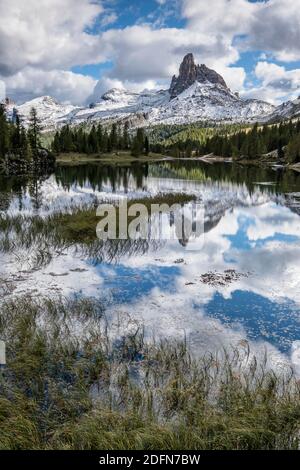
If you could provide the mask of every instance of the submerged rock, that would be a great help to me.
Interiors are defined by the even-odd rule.
[[[230,284],[235,281],[237,281],[241,278],[249,277],[249,273],[240,273],[236,271],[233,269],[227,269],[229,270],[225,270],[223,273],[213,272],[209,272],[204,274],[200,276],[200,281],[205,284],[207,284],[211,286],[226,286]]]

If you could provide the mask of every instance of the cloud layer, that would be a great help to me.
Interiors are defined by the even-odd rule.
[[[101,61],[103,57],[99,45],[99,37],[86,33],[86,28],[93,25],[94,21],[103,10],[100,4],[86,0],[25,0],[2,0],[0,4],[0,74],[10,76],[28,66],[32,66],[46,70],[69,67],[73,65]]]
[[[39,96],[48,95],[53,96],[58,100],[62,102],[68,102],[79,105],[83,103],[91,93],[97,82],[91,77],[62,70],[44,70],[26,66],[23,70],[9,78],[9,90],[17,101],[32,100],[32,86],[34,83],[34,95]]]
[[[287,97],[291,99],[296,99],[300,94],[300,69],[288,70],[283,66],[276,65],[276,64],[264,61],[259,61],[256,65],[254,72],[260,86],[252,88],[244,93],[245,96],[255,98],[259,98],[275,104],[282,101]]]
[[[275,102],[296,96],[299,83],[299,69],[278,65],[278,61],[285,62],[300,61],[300,8],[294,0],[271,0],[264,2],[251,2],[247,0],[212,0],[206,3],[195,0],[178,0],[176,13],[183,22],[180,26],[158,26],[157,21],[139,19],[134,25],[125,27],[118,24],[118,0],[106,7],[107,3],[100,0],[0,0],[0,79],[4,80],[9,94],[20,101],[44,94],[49,94],[62,101],[71,101],[77,104],[84,103],[92,93],[95,83],[94,78],[70,72],[71,67],[105,63],[111,60],[112,68],[106,72],[97,87],[96,92],[100,93],[111,83],[137,90],[155,86],[168,86],[171,75],[177,72],[180,61],[185,53],[192,51],[199,62],[205,63],[222,74],[232,89],[253,96],[258,94]],[[246,76],[242,55],[247,51],[263,51],[268,60],[261,60],[254,65],[252,77]],[[174,10],[174,3],[169,0],[155,0],[152,8],[164,9],[165,18]],[[254,80],[250,90],[245,85],[246,78]],[[173,10],[167,10],[172,3]]]

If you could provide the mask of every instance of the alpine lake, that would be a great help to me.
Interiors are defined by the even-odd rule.
[[[195,354],[238,345],[249,345],[256,355],[266,355],[273,364],[289,363],[300,375],[300,172],[270,166],[266,167],[219,162],[209,163],[193,160],[165,160],[148,163],[103,164],[95,162],[74,165],[58,164],[54,174],[46,178],[12,177],[0,176],[0,287],[1,303],[23,295],[34,298],[47,297],[91,297],[103,302],[107,317],[122,335],[126,329],[140,326],[144,329],[146,337],[185,339]],[[126,197],[132,200],[179,201],[182,206],[190,204],[189,197],[201,204],[204,210],[204,233],[199,247],[192,250],[188,240],[179,239],[108,241],[101,243],[96,238],[96,223],[86,230],[82,216],[87,211],[96,216],[96,207],[103,201],[115,202]]]

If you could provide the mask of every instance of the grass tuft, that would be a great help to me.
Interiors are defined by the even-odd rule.
[[[22,298],[1,304],[0,336],[7,344],[7,367],[0,374],[0,449],[171,449],[298,449],[300,425],[300,386],[290,369],[284,370],[280,374],[268,369],[265,360],[254,359],[246,346],[216,354],[209,354],[197,359],[190,355],[187,344],[167,341],[146,343],[142,329],[127,333],[123,338],[117,338],[107,323],[103,306],[92,299],[39,299]]]

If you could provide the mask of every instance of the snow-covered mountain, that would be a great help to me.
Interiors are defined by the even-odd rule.
[[[181,64],[178,77],[174,76],[169,90],[151,91],[145,91],[141,93],[133,93],[123,89],[114,88],[105,93],[94,103],[87,107],[78,107],[60,104],[52,98],[47,96],[38,98],[18,106],[7,105],[8,115],[13,115],[13,107],[17,110],[26,126],[32,106],[36,108],[44,130],[51,130],[67,123],[76,124],[103,121],[128,121],[132,127],[145,126],[156,124],[181,124],[199,121],[230,122],[264,122],[280,118],[288,118],[296,114],[300,115],[300,99],[293,102],[289,102],[277,107],[263,101],[251,99],[244,100],[230,90],[221,76],[204,65],[196,65],[192,54],[187,54]]]
[[[33,107],[37,110],[39,119],[43,128],[48,128],[54,126],[62,119],[67,115],[71,116],[73,111],[76,110],[76,107],[69,105],[64,105],[57,102],[56,100],[49,96],[43,96],[34,99],[23,104],[19,106],[16,106],[10,102],[7,106],[8,116],[12,117],[15,109],[16,109],[21,119],[26,126],[29,120],[30,111]]]
[[[269,121],[276,121],[284,119],[296,118],[300,118],[300,95],[296,100],[290,101],[288,101],[275,108],[275,110],[269,115],[267,117]]]
[[[149,120],[152,122],[161,122],[170,124],[175,123],[188,123],[202,120],[217,121],[231,121],[238,122],[251,120],[256,117],[274,110],[273,106],[267,103],[256,100],[243,100],[233,93],[228,89],[217,83],[200,83],[197,81],[177,96],[168,102],[167,107],[155,109],[150,113]]]

